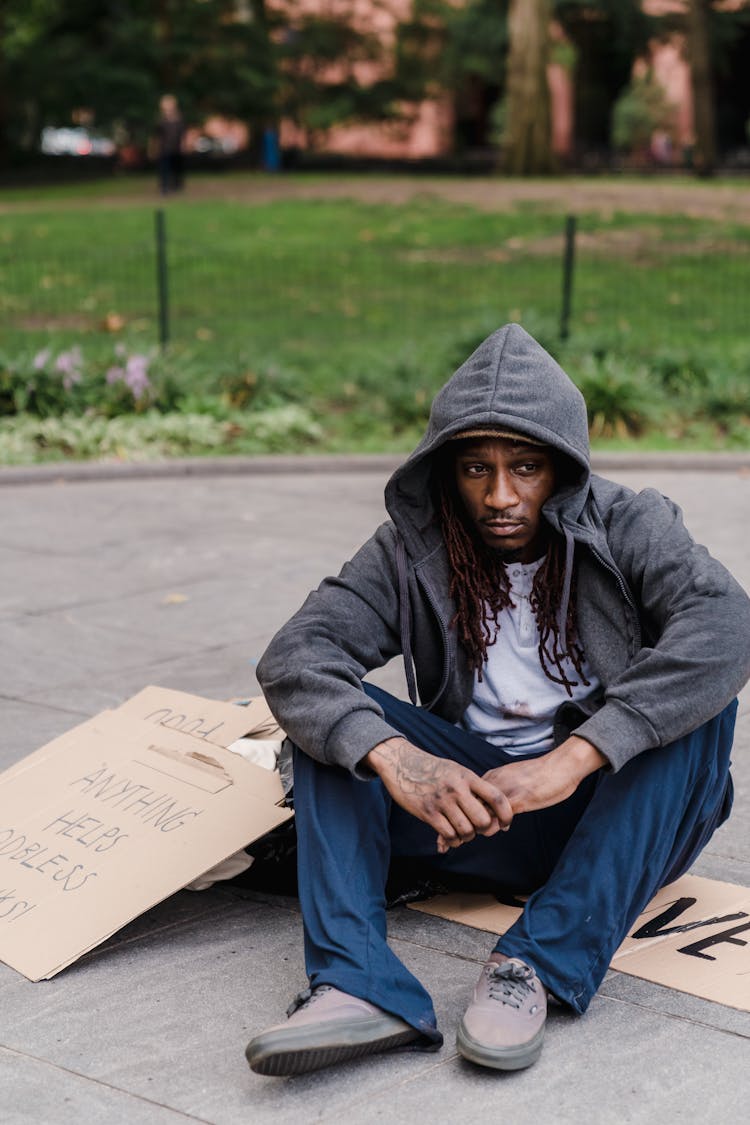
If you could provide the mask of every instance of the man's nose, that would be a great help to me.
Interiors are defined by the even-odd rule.
[[[512,475],[506,472],[496,472],[490,480],[485,499],[487,506],[495,510],[501,510],[516,506],[520,499]]]

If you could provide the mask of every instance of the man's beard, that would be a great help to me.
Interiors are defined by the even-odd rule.
[[[489,548],[494,559],[505,564],[517,562],[523,553],[524,547],[514,548],[508,548],[501,546]]]

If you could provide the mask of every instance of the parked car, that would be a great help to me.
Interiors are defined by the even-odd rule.
[[[43,154],[55,156],[75,156],[79,157],[96,156],[113,156],[117,148],[111,139],[81,126],[71,127],[56,127],[48,126],[41,131],[40,149]]]

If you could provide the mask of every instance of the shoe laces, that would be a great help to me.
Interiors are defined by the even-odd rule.
[[[521,1008],[530,994],[534,994],[536,990],[533,981],[535,974],[534,970],[529,966],[508,961],[500,964],[492,964],[488,971],[488,993],[490,998],[517,1009]]]
[[[312,1004],[324,994],[331,990],[332,986],[326,984],[322,984],[314,988],[309,987],[298,994],[288,1008],[286,1012],[287,1017],[291,1017],[296,1012],[304,1007],[308,1007]]]

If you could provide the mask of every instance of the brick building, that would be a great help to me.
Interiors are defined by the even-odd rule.
[[[316,141],[318,150],[342,155],[415,160],[446,155],[454,151],[461,127],[456,105],[447,93],[404,107],[403,119],[383,124],[337,125]],[[670,133],[659,132],[653,137],[652,156],[655,163],[679,163],[693,142],[693,108],[689,66],[685,54],[685,36],[677,30],[649,43],[645,56],[636,61],[635,74],[651,71],[673,109]],[[599,105],[600,121],[582,121],[576,111],[576,83],[581,81],[580,65],[572,67],[559,60],[566,52],[556,50],[548,68],[551,105],[553,149],[563,163],[609,147],[609,119],[611,104]],[[750,27],[717,80],[719,144],[725,151],[747,146],[746,122],[750,116],[750,89],[744,77],[750,58]],[[397,23],[408,16],[412,0],[296,0],[295,10],[319,14],[350,14],[359,29],[376,33],[388,52],[394,46]],[[310,144],[304,132],[287,120],[281,126],[281,147],[306,149]],[[685,0],[643,0],[644,9],[652,16],[684,12]],[[486,110],[470,131],[468,146],[482,147],[490,144]],[[378,73],[371,62],[354,63],[355,72],[362,83],[375,78]],[[558,23],[551,24],[551,39],[558,48],[567,44],[565,33]],[[746,0],[722,0],[725,10],[747,6]],[[579,64],[591,71],[592,58],[579,58]],[[498,96],[496,91],[484,95],[484,100]],[[286,0],[272,0],[281,6]]]

